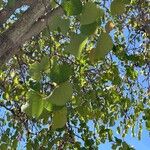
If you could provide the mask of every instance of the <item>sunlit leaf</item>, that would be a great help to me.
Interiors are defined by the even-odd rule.
[[[44,100],[44,107],[47,109],[45,110],[52,111],[52,105],[50,101],[46,100]]]
[[[43,110],[43,103],[44,105],[42,98],[40,94],[36,92],[31,90],[31,92],[30,90],[27,94],[27,98],[29,101],[29,105],[31,112],[30,112],[32,116],[38,118],[42,112]]]
[[[69,16],[76,15],[80,14],[82,10],[82,2],[79,0],[64,0],[63,5],[64,10],[65,10],[67,15]]]

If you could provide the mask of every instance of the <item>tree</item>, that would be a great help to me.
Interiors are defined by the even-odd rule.
[[[133,138],[136,134],[140,140],[143,127],[150,131],[150,103],[149,99],[150,83],[150,63],[149,42],[150,30],[148,10],[148,0],[115,0],[111,1],[105,0],[64,0],[60,1],[48,0],[0,0],[0,91],[1,95],[0,106],[1,114],[0,118],[1,132],[0,149],[16,149],[20,142],[26,149],[98,149],[99,145],[107,140],[112,143],[112,149],[134,149],[125,142],[124,138],[129,132],[131,128]],[[114,130],[115,128],[122,138],[118,138]],[[89,127],[92,126],[92,131]]]

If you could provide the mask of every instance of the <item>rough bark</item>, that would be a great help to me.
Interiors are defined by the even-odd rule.
[[[47,8],[45,8],[45,4],[43,4],[43,0],[37,0],[37,3],[32,5],[22,16],[14,25],[0,36],[0,57],[1,59],[4,55],[4,53],[14,51],[14,48],[18,47],[18,45],[20,46],[19,40],[28,32],[31,27],[35,22],[36,20],[42,16],[45,12]],[[47,5],[49,4],[49,0],[46,0]]]
[[[19,30],[16,24],[16,29],[14,26],[14,32],[11,28],[7,33],[8,34],[4,34],[4,37],[1,38],[0,53],[0,66],[1,66],[6,62],[14,55],[18,52],[20,46],[21,46],[33,36],[34,36],[40,33],[47,25],[48,24],[52,23],[53,18],[56,16],[64,14],[63,9],[60,7],[59,7],[48,13],[36,21],[33,22],[32,17],[31,18],[30,16],[31,20],[27,17],[28,20],[30,20],[30,28],[28,23],[26,26],[27,27],[23,27],[21,26]],[[34,17],[34,15],[33,14],[34,19],[38,17]],[[32,12],[28,12],[29,14]],[[12,37],[15,36],[15,38]],[[32,20],[32,24],[31,22]],[[27,23],[29,22],[25,22]],[[22,27],[22,31],[21,29]]]
[[[24,5],[28,5],[28,6],[32,4],[32,3],[36,1],[34,0],[19,0],[15,2],[14,6],[10,8],[9,7],[5,7],[7,8],[1,10],[0,13],[0,24],[2,24],[6,22],[15,11],[18,7],[19,8]]]

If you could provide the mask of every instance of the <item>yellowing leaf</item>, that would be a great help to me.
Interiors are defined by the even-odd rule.
[[[75,56],[76,57],[80,57],[81,54],[84,47],[85,47],[87,40],[88,39],[83,36],[75,34],[73,34],[71,38],[71,40],[70,44],[66,47],[66,51]]]
[[[63,128],[65,125],[67,121],[67,110],[65,107],[60,110],[55,112],[54,113],[52,125],[52,129],[54,130],[59,128]]]
[[[125,5],[123,1],[121,0],[113,0],[113,2],[111,4],[110,9],[112,16],[118,15],[122,15],[125,11]]]
[[[105,26],[106,33],[107,31],[109,33],[112,29],[113,31],[113,29],[115,26],[112,21],[108,21]]]
[[[60,84],[60,86],[56,87],[51,95],[46,98],[45,99],[49,101],[53,104],[57,106],[62,106],[66,104],[66,102],[68,102],[71,98],[73,93],[72,84],[68,82],[64,82],[66,83]]]
[[[83,7],[83,10],[80,17],[80,21],[82,25],[90,24],[94,22],[98,19],[103,16],[103,12],[95,3],[91,2],[87,2]]]

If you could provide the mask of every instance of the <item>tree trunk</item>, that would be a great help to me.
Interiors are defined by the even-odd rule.
[[[14,25],[0,36],[0,66],[1,66],[6,62],[14,55],[18,52],[20,46],[21,46],[28,40],[33,36],[34,36],[40,33],[47,25],[48,22],[48,24],[52,23],[52,21],[53,17],[62,15],[64,13],[62,8],[60,7],[57,8],[52,11],[51,11],[45,15],[44,14],[46,11],[46,9],[51,9],[44,6],[49,6],[49,0],[44,1],[47,2],[43,4],[43,0],[37,0],[37,3],[32,5],[23,15]]]

